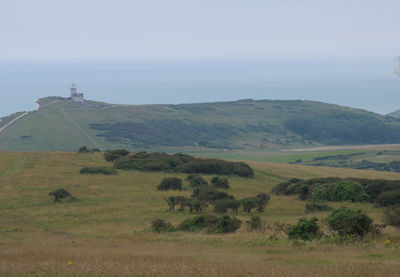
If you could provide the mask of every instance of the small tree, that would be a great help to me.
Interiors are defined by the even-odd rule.
[[[213,177],[211,180],[212,185],[216,187],[217,188],[224,189],[228,189],[230,188],[228,179],[225,177],[221,177],[215,176],[217,177]]]
[[[340,236],[349,236],[354,235],[359,236],[363,236],[372,230],[372,219],[370,218],[360,210],[355,211],[350,209],[346,207],[342,207],[333,211],[329,217],[328,220],[329,225],[332,230],[337,231]]]
[[[161,182],[157,187],[157,190],[163,191],[170,190],[177,190],[181,191],[183,183],[181,179],[174,177],[170,177],[172,178],[163,178]]]
[[[298,220],[298,223],[292,226],[289,231],[288,234],[290,240],[295,240],[299,239],[304,240],[311,240],[318,236],[319,232],[319,227],[317,223],[317,218],[313,217],[314,218],[308,219],[302,218]]]
[[[270,195],[265,193],[260,193],[255,197],[258,199],[257,202],[257,211],[260,212],[264,212],[266,206],[270,200]]]
[[[78,153],[90,153],[91,151],[86,147],[88,146],[83,146],[79,148]]]
[[[214,205],[214,212],[221,214],[225,213],[229,210],[227,209],[231,209],[233,213],[237,214],[241,203],[239,200],[231,199],[229,200],[222,200],[218,202]]]
[[[54,197],[54,202],[60,202],[61,199],[68,199],[75,200],[76,198],[72,196],[69,192],[62,188],[61,188],[49,193],[49,195]]]
[[[151,224],[151,228],[153,232],[161,233],[166,232],[170,232],[174,231],[174,228],[170,223],[165,221],[161,219],[154,219]]]
[[[165,200],[169,206],[169,210],[172,211],[174,211],[175,206],[179,203],[178,198],[174,196],[168,196],[170,197],[165,198]]]
[[[252,198],[246,198],[241,200],[242,208],[243,206],[243,211],[246,213],[251,213],[251,210],[254,208],[258,207],[258,203],[259,199],[255,197],[250,197]]]
[[[208,184],[208,183],[204,178],[199,175],[197,175],[192,178],[191,178],[189,182],[191,187],[195,188],[207,186]]]

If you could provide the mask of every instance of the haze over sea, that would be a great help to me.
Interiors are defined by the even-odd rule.
[[[19,111],[32,110],[36,108],[35,101],[39,98],[49,96],[59,96],[68,97],[70,84],[77,83],[78,91],[85,94],[86,99],[118,104],[169,104],[222,101],[229,101],[247,98],[260,99],[308,99],[365,109],[382,114],[386,114],[400,108],[400,78],[394,74],[393,58],[351,59],[320,59],[312,60],[300,59],[274,59],[230,61],[170,61],[100,60],[37,61],[26,62],[9,60],[0,62],[0,117]]]

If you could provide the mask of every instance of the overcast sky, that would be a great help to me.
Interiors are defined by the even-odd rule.
[[[0,59],[27,58],[67,58],[76,57],[109,58],[123,57],[144,58],[246,58],[280,56],[295,56],[299,57],[320,56],[400,56],[400,0],[239,0],[52,0],[0,0]]]

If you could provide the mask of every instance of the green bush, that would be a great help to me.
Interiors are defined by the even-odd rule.
[[[377,200],[377,204],[381,207],[385,207],[393,205],[400,204],[400,190],[395,190],[397,191],[389,191],[383,192],[378,196]]]
[[[215,186],[217,188],[224,189],[228,189],[230,188],[228,179],[224,177],[220,177],[216,176],[211,179],[211,184]]]
[[[234,197],[224,192],[218,191],[215,187],[211,186],[203,186],[205,187],[195,188],[192,195],[192,197],[193,197],[201,201],[208,202],[212,204],[214,204],[219,201],[224,200],[229,200],[234,199]]]
[[[68,201],[73,201],[77,200],[77,198],[71,195],[69,192],[62,188],[61,188],[49,193],[49,196],[53,196],[54,198],[54,202],[59,202],[63,199],[70,200]]]
[[[219,216],[217,223],[215,227],[215,229],[209,229],[208,232],[211,233],[217,234],[218,233],[232,233],[239,229],[241,225],[241,221],[238,219],[234,217],[232,217],[228,215],[224,215],[220,217]]]
[[[306,212],[320,212],[333,210],[333,208],[325,204],[313,202],[306,204],[305,209]]]
[[[163,221],[165,220],[160,219],[156,219],[152,221],[151,226],[152,231],[155,232],[159,233],[170,232],[174,231],[174,227],[168,222]]]
[[[80,170],[80,174],[89,174],[93,175],[97,174],[108,175],[114,175],[118,174],[118,172],[112,168],[108,167],[85,167]]]
[[[337,231],[340,236],[363,236],[371,231],[372,231],[372,219],[370,218],[360,210],[355,211],[350,209],[346,207],[342,207],[333,211],[329,217],[328,220],[329,225],[332,230]]]
[[[232,199],[230,200],[224,200],[217,202],[214,206],[214,212],[219,214],[223,214],[227,212],[229,208],[230,209],[231,209],[233,213],[238,213],[239,208],[241,204],[242,203],[238,200]]]
[[[170,190],[177,190],[181,191],[183,183],[182,180],[176,177],[172,177],[168,178],[163,178],[161,182],[157,187],[157,190],[163,191]]]
[[[314,218],[308,219],[302,218],[298,220],[298,223],[292,226],[289,231],[288,234],[290,240],[311,240],[315,238],[320,234],[319,229],[320,231],[318,224],[315,222],[317,222],[317,218],[313,217]]]
[[[191,187],[196,188],[206,186],[208,185],[208,183],[202,176],[198,175],[194,176],[194,177],[190,179],[189,183]]]
[[[129,154],[129,151],[128,151],[124,149],[119,149],[117,150],[109,150],[105,151],[104,156],[105,160],[108,161],[114,161],[119,158],[126,156]]]
[[[165,199],[165,200],[167,203],[169,207],[170,212],[175,210],[175,207],[178,203],[179,205],[178,197],[174,196],[170,196],[166,198]]]
[[[209,229],[215,229],[215,225],[216,227],[219,218],[213,215],[199,215],[192,218],[188,218],[181,222],[178,227],[177,229],[179,230],[188,231],[199,231],[206,228]]]
[[[315,201],[334,201],[339,202],[344,201],[359,202],[368,201],[368,196],[363,186],[358,183],[347,181],[337,184],[327,184],[321,185],[315,188],[312,193],[312,199]]]
[[[393,206],[392,206],[385,208],[384,212],[385,222],[390,225],[393,226],[400,227],[400,205],[395,205]]]
[[[241,200],[241,204],[245,213],[250,213],[252,209],[257,207],[259,199],[255,197],[251,197],[249,198],[245,198]]]

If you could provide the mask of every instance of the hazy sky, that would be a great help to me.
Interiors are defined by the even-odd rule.
[[[27,58],[115,57],[152,58],[237,58],[281,56],[400,56],[400,0],[221,0],[34,0],[0,0],[0,59]]]

